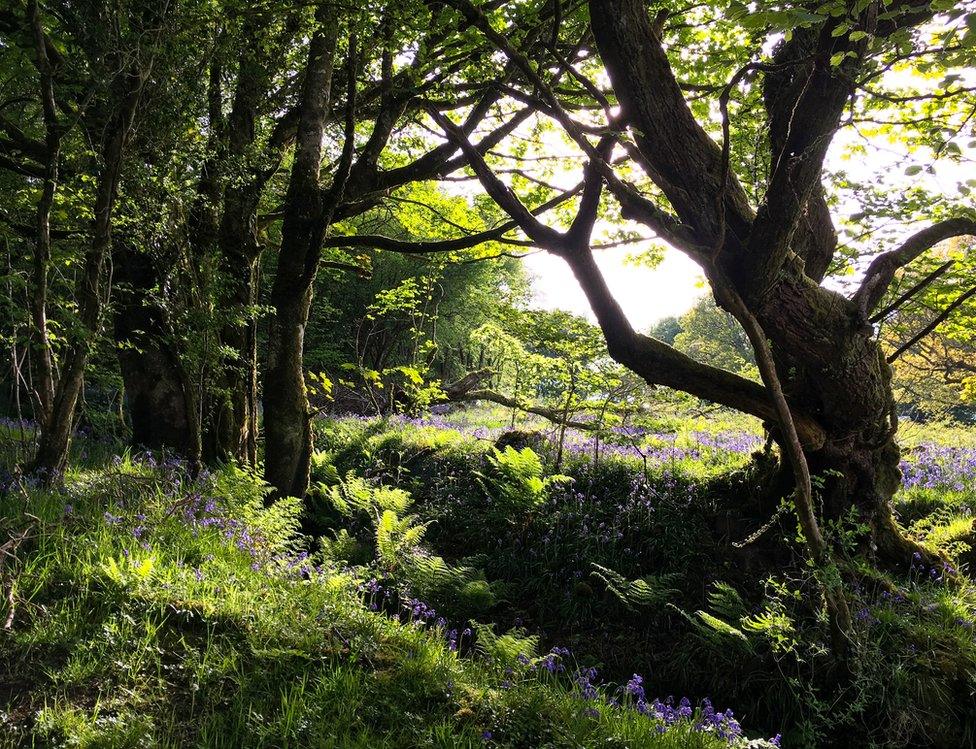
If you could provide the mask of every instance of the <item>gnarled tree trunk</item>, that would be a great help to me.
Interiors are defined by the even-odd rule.
[[[743,314],[754,317],[768,342],[794,421],[810,424],[803,451],[812,472],[824,478],[823,518],[836,519],[854,510],[872,529],[872,547],[893,562],[908,563],[914,546],[906,542],[893,521],[890,501],[899,484],[897,430],[889,367],[858,303],[820,285],[837,243],[820,180],[824,158],[867,47],[833,18],[811,28],[796,29],[790,41],[779,44],[772,64],[763,67],[771,162],[767,196],[754,211],[729,168],[728,121],[724,145],[715,144],[690,113],[644,5],[636,0],[590,0],[591,20],[596,42],[636,144],[637,160],[663,191],[675,212],[674,223],[626,194],[622,186],[610,180],[611,189],[635,218],[656,227],[703,266],[720,304],[742,320]],[[857,22],[872,35],[881,36],[926,17],[927,9],[917,4],[879,24],[868,11]],[[698,393],[768,419],[781,438],[778,420],[751,396],[738,404],[726,385],[697,389]],[[660,382],[664,355],[656,351],[623,354],[637,372]],[[839,53],[849,53],[839,67],[829,60]],[[591,294],[591,300],[608,295],[604,287]],[[713,386],[722,376],[714,371],[707,376]],[[742,311],[728,302],[732,298],[742,299]],[[686,366],[674,372],[680,380]]]

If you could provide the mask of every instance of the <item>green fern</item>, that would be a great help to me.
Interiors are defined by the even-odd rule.
[[[717,580],[713,585],[713,590],[708,593],[709,607],[719,617],[728,621],[740,621],[748,612],[747,607],[740,595],[733,587],[726,583]]]
[[[629,580],[615,571],[594,563],[592,575],[606,586],[607,590],[629,609],[635,611],[640,608],[653,608],[662,606],[678,592],[673,586],[679,576],[675,574],[649,575],[633,580]]]
[[[509,515],[532,510],[545,501],[552,486],[569,481],[569,477],[561,475],[543,476],[543,466],[541,458],[529,447],[517,450],[507,445],[503,451],[495,449],[487,457],[490,470],[490,475],[476,474],[480,485],[487,495],[494,499],[499,509]]]
[[[343,482],[328,489],[328,498],[336,509],[343,515],[350,517],[359,512],[366,512],[377,519],[388,510],[400,515],[412,505],[413,500],[409,493],[403,490],[374,484],[350,472]]]
[[[471,622],[476,635],[477,649],[496,662],[503,664],[509,664],[516,661],[520,655],[529,659],[533,659],[538,656],[539,637],[535,635],[531,636],[523,636],[519,630],[510,630],[504,634],[500,635],[496,632],[493,625],[488,625]]]

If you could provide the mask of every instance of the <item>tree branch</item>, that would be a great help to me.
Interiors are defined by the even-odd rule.
[[[661,341],[636,333],[611,293],[591,251],[587,251],[564,256],[580,284],[603,331],[612,358],[638,375],[650,384],[667,386],[747,413],[772,423],[779,423],[779,414],[768,390],[758,383],[722,369],[698,362]],[[811,450],[824,444],[824,430],[810,417],[795,412],[793,417],[800,441]]]
[[[976,287],[973,287],[959,296],[921,330],[908,341],[898,348],[894,353],[887,357],[887,363],[892,363],[923,338],[935,330],[941,324],[959,307],[969,299],[976,296]]]
[[[870,323],[875,324],[882,321],[892,313],[899,309],[908,301],[918,293],[946,273],[954,264],[955,260],[949,260],[941,265],[883,309],[878,312],[870,318]]]
[[[495,228],[452,239],[440,240],[402,240],[381,235],[364,234],[345,236],[329,236],[324,240],[323,247],[367,247],[408,254],[421,254],[451,252],[467,249],[492,241],[507,242],[503,237],[507,233],[520,227],[516,222],[510,220]],[[540,215],[567,201],[585,188],[583,182],[528,211],[534,216]],[[523,244],[512,239],[511,243]]]
[[[913,260],[938,243],[953,237],[965,235],[976,235],[976,220],[965,217],[958,217],[939,222],[923,229],[912,236],[896,249],[881,254],[872,261],[859,288],[852,299],[863,319],[867,320],[870,313],[882,299],[894,277],[896,271]]]

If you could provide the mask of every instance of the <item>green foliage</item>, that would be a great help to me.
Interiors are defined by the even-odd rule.
[[[593,576],[605,585],[608,591],[629,609],[633,611],[642,608],[658,609],[677,596],[678,590],[672,587],[679,579],[679,575],[673,573],[660,575],[649,575],[633,580],[629,580],[613,570],[594,563]]]
[[[706,296],[677,322],[681,329],[673,338],[674,346],[698,361],[706,362],[758,380],[758,373],[751,345],[743,329],[731,314],[718,308],[711,296]]]
[[[511,522],[517,522],[522,515],[535,509],[545,501],[552,486],[567,481],[568,477],[560,475],[544,476],[542,461],[538,454],[527,446],[519,450],[507,445],[502,451],[495,450],[487,457],[488,471],[484,477],[479,477],[479,481],[486,494],[492,498],[499,518],[506,518]]]
[[[521,666],[518,655],[538,659],[538,637],[475,625],[475,647],[462,657],[450,647],[444,630],[364,607],[357,573],[335,569],[326,557],[318,568],[297,574],[291,536],[282,529],[295,527],[297,506],[261,508],[265,488],[246,473],[226,468],[199,484],[177,472],[139,462],[125,461],[72,481],[64,493],[29,490],[22,496],[0,499],[0,522],[4,527],[32,529],[30,546],[17,549],[19,583],[13,627],[0,642],[0,677],[15,689],[0,696],[0,746],[146,746],[477,747],[490,730],[492,746],[638,745],[658,749],[717,749],[725,743],[682,724],[662,734],[657,721],[600,701],[599,718],[588,714],[569,680]],[[359,485],[348,492],[349,503],[376,508],[388,499],[363,500]]]

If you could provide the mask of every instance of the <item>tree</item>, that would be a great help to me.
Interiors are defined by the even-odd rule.
[[[281,242],[269,302],[273,310],[268,337],[269,347],[264,383],[265,477],[279,495],[304,496],[308,486],[312,442],[311,417],[303,372],[303,340],[311,306],[314,283],[325,249],[367,247],[409,253],[417,251],[410,243],[368,234],[347,235],[332,229],[334,225],[369,212],[402,186],[447,175],[463,166],[470,157],[454,157],[458,145],[441,143],[415,158],[382,161],[395,132],[411,142],[405,123],[418,115],[421,103],[434,108],[455,109],[455,86],[464,86],[472,105],[459,130],[467,137],[489,116],[502,94],[493,81],[481,82],[479,66],[484,46],[476,43],[455,50],[456,20],[439,9],[405,3],[392,3],[357,14],[327,3],[319,6],[311,35],[296,114],[298,122],[293,161],[282,213]],[[332,98],[332,72],[340,55],[345,91],[339,107],[343,124],[341,139],[328,139],[335,148],[327,185],[320,174]],[[494,125],[470,150],[482,156],[527,117],[528,109],[498,116]],[[368,23],[381,30],[380,43],[371,45],[361,60],[354,42],[358,28]],[[356,134],[361,101],[371,122],[368,139],[357,147]],[[501,237],[508,228],[504,226],[469,235],[456,249],[473,246],[472,236],[483,241]],[[343,44],[332,34],[340,27],[347,31],[348,42]],[[438,90],[452,92],[447,101],[432,98]],[[438,250],[451,251],[454,240],[437,243]],[[377,77],[363,85],[361,70]],[[452,62],[444,67],[445,54]]]
[[[941,10],[935,48],[963,34],[964,42],[945,65],[963,66],[972,61],[971,6],[910,0],[886,5],[827,3],[808,7],[762,3],[749,8],[735,3],[720,15],[709,8],[659,12],[654,19],[640,0],[592,0],[578,11],[554,15],[552,38],[545,61],[526,55],[514,17],[465,0],[447,0],[458,16],[479,30],[526,83],[512,94],[555,123],[586,161],[584,190],[566,230],[542,223],[446,116],[431,110],[431,119],[465,152],[484,190],[504,209],[533,244],[563,258],[576,276],[604,333],[611,356],[652,384],[666,385],[756,416],[769,423],[795,476],[795,511],[813,563],[821,572],[837,650],[842,652],[850,620],[840,581],[820,523],[857,512],[871,528],[864,545],[886,563],[907,564],[913,552],[925,553],[899,531],[889,503],[899,483],[897,429],[890,371],[868,318],[884,297],[896,270],[948,237],[976,233],[976,220],[965,213],[939,221],[874,259],[852,299],[822,284],[838,246],[822,176],[826,152],[857,92],[869,83],[879,87],[894,64],[933,54],[925,34],[915,31]],[[688,357],[662,342],[633,331],[594,260],[590,242],[605,185],[624,217],[638,222],[700,264],[718,304],[740,322],[754,351],[762,384]],[[820,518],[815,508],[811,475],[822,478]],[[551,71],[569,69],[572,85],[553,85]],[[967,121],[956,98],[948,110],[961,130]],[[737,95],[746,114],[732,122],[729,103]],[[591,33],[599,63],[577,41]],[[611,89],[601,90],[597,73],[603,64]],[[784,37],[765,55],[761,46],[778,33]],[[620,149],[632,170],[616,163],[613,150]],[[629,179],[636,172],[647,178],[641,190]],[[711,27],[705,38],[696,35],[703,24]],[[709,122],[709,104],[721,117]],[[745,152],[745,145],[759,141],[762,147]]]
[[[32,174],[32,168],[17,160],[21,156],[41,159],[43,185],[37,206],[37,234],[34,251],[32,314],[38,362],[40,434],[34,464],[35,470],[51,480],[64,472],[88,358],[103,325],[106,268],[112,248],[113,217],[125,158],[146,82],[160,53],[156,44],[169,22],[168,7],[136,2],[126,7],[122,23],[107,23],[104,7],[89,3],[58,7],[51,18],[68,53],[62,52],[49,36],[37,4],[32,2],[21,19],[13,12],[5,12],[2,21],[17,46],[23,42],[17,30],[29,29],[41,82],[40,90],[45,136],[44,144],[36,144],[15,124],[5,122],[4,130],[14,133],[14,148],[6,166]],[[63,353],[56,382],[47,324],[48,267],[51,259],[50,213],[56,197],[62,142],[69,122],[80,122],[95,145],[91,223],[74,292],[77,320]],[[63,97],[56,90],[58,82],[64,85]]]
[[[677,317],[673,316],[668,316],[655,323],[648,332],[648,335],[670,345],[674,345],[675,339],[682,330],[681,323]]]
[[[752,347],[744,330],[733,316],[716,305],[713,299],[706,297],[680,319],[678,332],[672,340],[672,346],[698,361],[707,361],[716,366],[753,379],[758,379]]]

